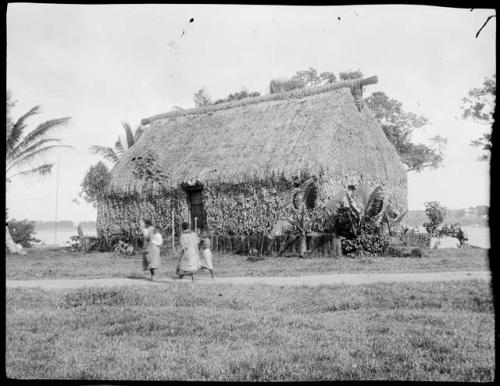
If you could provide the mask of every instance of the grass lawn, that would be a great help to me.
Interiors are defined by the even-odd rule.
[[[247,261],[247,256],[214,253],[214,266],[217,276],[292,276],[312,274],[331,273],[397,272],[405,272],[489,270],[488,251],[477,247],[462,249],[440,249],[427,251],[426,257],[418,258],[368,257],[362,258],[312,258],[300,259],[296,257],[269,257],[264,260],[253,262]],[[140,255],[129,257],[97,252],[85,254],[61,249],[31,249],[26,256],[6,255],[6,278],[19,280],[61,278],[91,278],[122,277],[143,275]],[[162,267],[159,272],[159,278],[163,275],[173,276],[177,260],[167,252],[162,252]]]
[[[362,286],[280,287],[260,285],[202,285],[198,282],[156,287],[131,287],[48,291],[37,289],[6,289],[6,375],[13,378],[94,379],[275,381],[339,380],[490,381],[494,381],[494,313],[489,283],[481,281],[437,283],[375,284]],[[92,257],[65,257],[77,260]]]

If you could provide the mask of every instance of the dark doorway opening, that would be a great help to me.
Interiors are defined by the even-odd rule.
[[[191,229],[194,230],[196,225],[198,229],[202,230],[206,230],[206,214],[203,206],[202,197],[202,188],[196,188],[187,190],[187,197],[189,208],[190,217],[191,223]]]

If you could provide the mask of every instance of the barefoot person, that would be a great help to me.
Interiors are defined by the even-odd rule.
[[[209,270],[213,279],[214,277],[212,260],[211,245],[211,241],[208,233],[205,229],[201,234],[201,239],[200,244],[202,253],[201,254],[201,269]]]
[[[181,278],[186,275],[191,275],[193,280],[193,274],[197,272],[200,268],[200,259],[199,255],[198,246],[199,240],[197,235],[189,230],[189,224],[186,222],[182,222],[182,231],[180,239],[181,249],[176,271],[176,274]]]
[[[145,249],[143,252],[143,270],[149,270],[151,274],[151,280],[154,281],[155,279],[155,270],[159,268],[160,264],[160,246],[163,242],[162,237],[158,230],[153,227],[152,223],[149,219],[141,220],[141,228],[144,238],[144,243]]]

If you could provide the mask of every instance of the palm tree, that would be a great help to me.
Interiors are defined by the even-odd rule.
[[[69,122],[70,118],[68,117],[50,120],[40,124],[33,130],[26,133],[27,129],[26,120],[40,111],[39,105],[34,107],[14,122],[10,116],[10,109],[15,105],[15,101],[11,100],[10,92],[8,90],[7,95],[6,143],[6,186],[15,176],[31,176],[36,174],[44,176],[50,174],[54,163],[47,162],[40,164],[39,160],[48,153],[51,149],[58,148],[72,148],[72,146],[59,144],[60,138],[53,138],[49,136],[53,131],[65,125]],[[18,248],[12,239],[8,228],[6,225],[6,245],[10,253],[26,253]]]
[[[213,103],[211,98],[204,87],[202,87],[199,91],[193,94],[193,97],[195,104],[196,107],[204,107],[213,104]]]
[[[60,127],[66,125],[71,118],[67,117],[49,120],[39,125],[33,130],[25,134],[27,129],[26,120],[33,115],[38,114],[40,110],[40,106],[35,106],[14,123],[7,116],[6,145],[6,178],[9,183],[14,176],[29,176],[34,174],[45,175],[50,174],[54,163],[47,162],[40,164],[40,162],[36,162],[50,150],[56,148],[72,148],[72,146],[58,144],[61,140],[58,138],[53,138],[49,136],[52,132]]]
[[[117,163],[124,153],[138,141],[142,134],[143,130],[141,126],[137,127],[134,133],[131,127],[128,123],[124,121],[122,125],[125,131],[125,141],[119,136],[113,147],[102,146],[96,145],[92,145],[89,149],[92,153],[101,155],[105,159],[113,163]]]

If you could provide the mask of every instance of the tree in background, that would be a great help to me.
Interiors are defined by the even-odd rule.
[[[323,72],[318,75],[317,71],[311,67],[307,70],[301,71],[297,71],[295,75],[290,78],[274,79],[270,81],[269,90],[271,94],[289,91],[307,87],[313,87],[336,82],[336,77],[334,73],[330,72]]]
[[[476,212],[477,210],[477,215],[480,216],[488,216],[489,214],[489,207],[485,205],[479,205],[475,207]]]
[[[431,138],[432,145],[428,146],[411,142],[411,136],[413,131],[424,126],[428,123],[428,119],[423,116],[419,116],[414,113],[404,111],[402,107],[402,103],[394,99],[389,98],[384,92],[375,92],[364,100],[372,111],[390,142],[392,143],[404,164],[408,167],[408,171],[414,171],[419,172],[426,168],[437,168],[443,163],[443,153],[447,140],[439,135]]]
[[[491,133],[492,125],[494,121],[494,113],[496,97],[496,74],[494,74],[490,77],[485,77],[482,88],[474,88],[469,91],[466,97],[462,98],[462,119],[468,119],[480,124],[486,125],[491,129],[479,138],[471,142],[471,146],[482,148],[485,152],[482,156],[477,159],[480,161],[488,161],[490,156],[491,146],[492,148]]]
[[[433,201],[424,203],[425,207],[425,212],[430,222],[422,224],[430,235],[436,235],[438,231],[439,226],[443,223],[447,216],[447,208],[441,204],[437,201]]]
[[[212,100],[211,98],[205,89],[205,88],[202,87],[199,91],[193,94],[193,97],[195,104],[196,107],[202,107],[207,106],[212,104]]]
[[[225,98],[220,99],[216,100],[213,104],[218,104],[242,99],[251,97],[255,97],[260,96],[260,92],[248,92],[248,90],[244,89],[241,90],[241,91],[230,94]]]
[[[35,229],[35,222],[26,220],[19,221],[14,219],[8,221],[8,229],[14,243],[19,244],[24,248],[27,248],[31,247],[33,242],[39,242],[40,240],[34,237]]]
[[[342,81],[356,79],[362,78],[363,76],[363,74],[359,69],[355,71],[351,70],[349,70],[344,72],[340,72],[339,75],[339,80]]]
[[[35,175],[45,176],[51,173],[54,164],[50,162],[39,162],[52,150],[58,148],[73,148],[70,146],[60,144],[61,139],[51,137],[51,134],[56,130],[64,126],[70,121],[69,117],[55,119],[49,120],[40,124],[32,130],[28,131],[26,120],[39,112],[41,107],[37,106],[34,107],[15,121],[11,118],[11,110],[17,102],[12,100],[11,93],[7,90],[6,117],[6,188],[14,177],[20,176],[27,177]],[[34,230],[34,225],[26,220],[19,222],[14,221],[6,227],[6,247],[10,253],[25,253],[15,245],[21,241],[21,245],[28,246],[30,241],[37,240],[32,237]],[[13,238],[12,232],[15,227],[16,231]]]
[[[138,141],[144,131],[140,125],[133,131],[129,123],[123,121],[122,126],[125,132],[125,140],[119,136],[115,143],[113,147],[109,147],[96,145],[92,145],[89,149],[92,153],[100,155],[105,159],[115,164],[126,152],[129,149]]]
[[[100,161],[96,164],[91,166],[88,170],[81,184],[81,191],[79,195],[86,201],[90,203],[95,207],[97,206],[97,201],[99,197],[101,197],[110,181],[111,177],[109,171],[107,167],[103,162]]]
[[[275,79],[271,80],[269,86],[269,90],[270,94],[272,94],[290,91],[296,89],[302,88],[304,87],[298,80],[291,78],[292,79],[282,78],[280,79]]]

